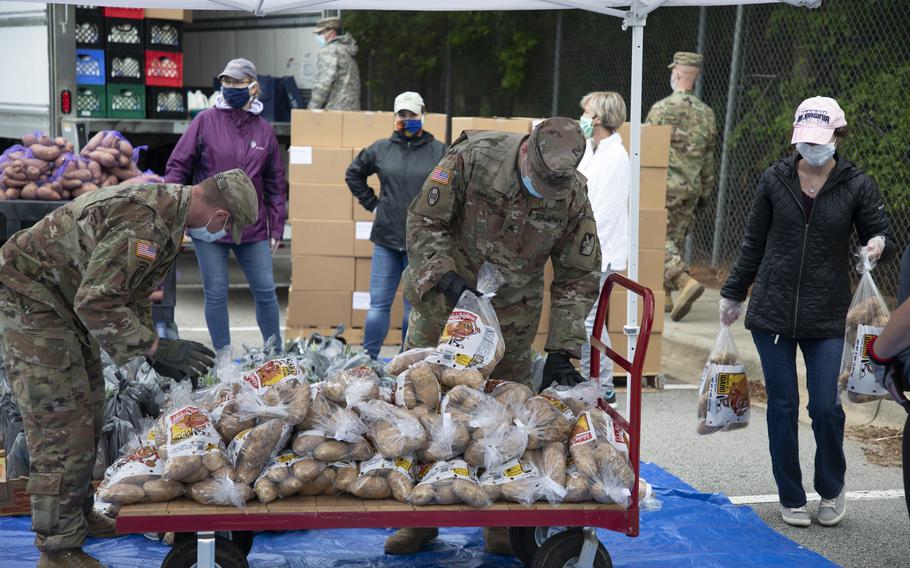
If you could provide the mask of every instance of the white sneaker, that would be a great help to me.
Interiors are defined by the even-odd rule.
[[[846,513],[846,488],[844,487],[838,496],[832,499],[822,499],[819,506],[818,513],[818,522],[824,526],[834,526],[841,522]]]
[[[811,518],[807,510],[805,505],[797,508],[789,508],[782,505],[780,507],[780,511],[783,521],[790,526],[801,527],[807,527],[811,525]]]

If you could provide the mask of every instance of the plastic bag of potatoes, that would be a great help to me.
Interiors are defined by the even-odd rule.
[[[422,407],[427,411],[420,413],[434,412],[438,409],[442,398],[442,393],[439,381],[433,367],[437,367],[421,361],[414,364],[408,369],[398,374],[392,394],[392,404],[411,410]]]
[[[194,483],[205,479],[227,465],[224,455],[225,446],[220,435],[216,430],[208,413],[200,406],[193,404],[185,404],[177,406],[162,416],[160,428],[164,433],[165,443],[158,448],[158,453],[164,460],[162,476],[165,480],[189,483]]]
[[[328,377],[320,386],[322,391],[328,400],[351,407],[359,402],[371,400],[380,398],[379,377],[373,370],[366,366],[360,366],[341,370]]]
[[[435,348],[416,348],[401,352],[393,358],[385,367],[385,372],[389,375],[394,377],[405,371],[413,365],[424,360],[435,351]]]
[[[436,350],[424,360],[447,367],[447,372],[443,374],[442,384],[450,388],[462,384],[481,389],[484,382],[505,354],[505,343],[492,301],[493,296],[504,280],[498,269],[490,263],[484,263],[478,273],[477,290],[483,295],[479,297],[471,290],[465,291],[450,314],[440,336]]]
[[[554,506],[562,503],[566,495],[566,444],[562,442],[555,442],[547,445],[542,451],[528,451],[519,459],[509,461],[496,471],[487,471],[480,479],[481,484],[492,500],[502,499],[529,506],[540,500],[546,500]]]
[[[446,461],[462,454],[465,448],[470,441],[470,436],[467,425],[467,420],[449,413],[441,414],[428,414],[420,417],[420,421],[427,434],[427,444],[416,454],[422,462]]]
[[[483,389],[484,393],[488,394],[514,414],[516,409],[521,408],[534,394],[528,386],[517,382],[494,379],[489,379],[484,382]]]
[[[727,431],[747,427],[750,417],[750,400],[748,380],[744,366],[738,354],[729,326],[722,325],[708,360],[702,372],[697,407],[697,432],[704,435],[723,430]]]
[[[306,420],[297,428],[298,432],[316,431],[328,438],[343,442],[355,444],[360,442],[367,428],[360,416],[352,409],[341,407],[326,400],[321,394],[317,393],[313,400]]]
[[[298,457],[294,452],[286,451],[270,460],[256,480],[253,487],[260,502],[267,504],[279,498],[287,498],[300,492],[304,485],[311,482],[319,476],[326,467],[325,463],[309,458]]]
[[[401,456],[413,456],[426,444],[426,433],[419,419],[413,414],[402,408],[397,407],[380,400],[372,400],[357,404],[356,410],[369,427],[369,433],[375,448],[384,456],[389,459],[395,459]]]
[[[312,458],[324,462],[355,461],[362,461],[370,459],[374,453],[373,448],[363,436],[358,436],[351,441],[334,439],[321,430],[306,430],[295,433],[292,439],[291,448],[296,455],[303,457]]]
[[[628,457],[628,438],[625,432],[615,424],[610,415],[598,408],[584,412],[579,416],[569,445],[572,458],[579,474],[587,479],[591,496],[594,500],[604,503],[616,503],[627,507],[635,479],[635,474]]]
[[[300,367],[294,359],[287,358],[267,361],[243,376],[243,380],[253,387],[261,402],[258,406],[254,405],[245,408],[248,412],[259,417],[278,418],[292,425],[300,424],[306,417],[311,399],[310,386],[305,376],[305,370]],[[246,401],[255,400],[245,397]]]
[[[515,424],[527,431],[528,441],[527,448],[533,450],[538,449],[551,442],[563,442],[567,441],[575,423],[575,416],[571,408],[557,398],[547,395],[540,395],[529,398],[522,406],[514,407],[515,417]]]
[[[233,480],[244,483],[252,483],[256,480],[266,463],[280,452],[285,447],[290,436],[292,427],[276,419],[271,419],[238,434],[231,442],[226,451],[227,462],[234,468]]]
[[[378,453],[372,458],[359,464],[359,475],[349,484],[348,491],[356,496],[365,499],[386,499],[392,497],[399,501],[407,501],[414,488],[414,463],[412,459],[403,457],[399,458],[389,459]]]
[[[447,505],[461,503],[474,507],[486,507],[493,503],[481,486],[476,476],[476,470],[460,459],[423,464],[418,473],[419,482],[410,494],[408,502],[415,505]]]
[[[232,505],[241,509],[245,507],[246,502],[254,497],[254,492],[249,484],[235,482],[228,477],[217,476],[190,485],[187,495],[196,502],[206,505],[216,505],[227,506]]]
[[[164,467],[156,448],[152,445],[146,444],[139,445],[137,439],[137,445],[129,449],[106,470],[104,480],[98,490],[98,497],[103,501],[112,505],[124,505],[145,502],[159,502],[172,500],[184,494],[185,490],[182,483],[161,479]]]

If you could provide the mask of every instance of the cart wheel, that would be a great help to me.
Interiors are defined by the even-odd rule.
[[[581,530],[577,527],[572,527],[565,529],[562,527],[510,527],[510,541],[515,554],[525,566],[531,567],[534,556],[538,550],[551,536],[556,534],[565,530]]]
[[[250,531],[218,531],[215,536],[231,541],[238,546],[245,556],[248,556],[253,546],[253,539],[254,533]],[[195,546],[196,540],[196,533],[175,533],[174,546],[176,547],[184,541],[192,541]]]
[[[540,547],[531,564],[531,568],[576,568],[584,541],[584,533],[580,530],[570,530],[555,535],[550,538]],[[602,543],[598,542],[598,545],[593,564],[593,568],[612,568],[613,564],[609,555]]]
[[[197,564],[197,544],[195,539],[179,538],[161,564],[161,568],[195,568]],[[221,536],[215,536],[215,568],[249,568],[246,556],[240,547],[233,542]]]

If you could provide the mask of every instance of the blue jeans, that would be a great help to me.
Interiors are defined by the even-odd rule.
[[[816,444],[814,488],[824,499],[836,498],[844,487],[846,464],[843,448],[845,417],[838,392],[837,382],[844,343],[843,337],[824,339],[797,339],[781,337],[768,333],[753,331],[752,336],[761,360],[768,400],[767,420],[773,472],[778,489],[780,504],[786,507],[800,507],[806,504],[799,459],[798,436],[799,393],[796,368],[796,346],[800,346],[806,365],[807,372],[808,408]]]
[[[391,308],[404,270],[408,265],[407,252],[387,248],[374,243],[371,271],[370,292],[370,307],[365,321],[364,340],[364,348],[373,359],[378,359],[380,351],[389,329]],[[411,307],[407,300],[404,300],[404,315],[402,323],[402,345],[406,336],[408,318]]]
[[[279,311],[272,267],[272,257],[268,241],[239,244],[208,243],[193,238],[196,255],[203,281],[205,308],[205,317],[213,345],[218,350],[230,344],[230,331],[228,309],[229,274],[228,267],[229,252],[233,251],[244,273],[255,301],[257,322],[264,342],[274,336],[278,348],[282,348],[279,319]]]

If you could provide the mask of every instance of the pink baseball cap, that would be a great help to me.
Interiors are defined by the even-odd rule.
[[[795,114],[791,144],[802,142],[816,144],[826,144],[832,142],[834,130],[847,125],[844,112],[839,105],[833,98],[817,96],[805,100],[800,104]]]

